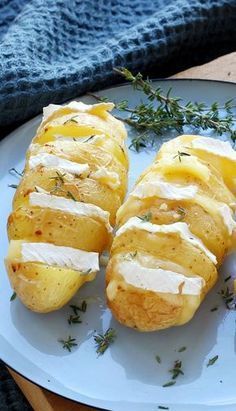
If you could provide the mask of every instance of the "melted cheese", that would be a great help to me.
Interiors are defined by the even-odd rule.
[[[197,187],[193,185],[183,186],[175,184],[168,183],[163,181],[146,181],[146,182],[138,184],[135,188],[131,194],[131,196],[139,198],[147,198],[156,196],[165,199],[175,200],[188,199],[192,198],[196,195],[197,191]]]
[[[98,170],[90,174],[90,177],[103,183],[110,187],[110,188],[115,190],[115,189],[119,188],[120,184],[120,182],[119,175],[115,172],[110,171],[108,170],[103,166],[101,166]]]
[[[44,153],[39,153],[39,154],[31,156],[29,159],[29,165],[30,169],[34,168],[38,166],[41,166],[49,168],[54,168],[75,175],[83,176],[87,176],[89,172],[89,165],[87,164],[82,164],[70,161],[52,154]]]
[[[94,252],[89,252],[69,247],[60,246],[56,246],[52,244],[46,243],[32,243],[22,243],[21,248],[21,256],[23,262],[37,262],[46,264],[50,266],[57,266],[84,272],[84,275],[89,270],[92,272],[99,270],[99,254]],[[47,274],[50,275],[50,272]]]
[[[92,105],[83,103],[84,102],[81,102],[73,101],[66,105],[59,105],[51,104],[46,107],[43,108],[43,122],[47,120],[50,116],[59,110],[63,109],[64,108],[68,108],[76,112],[88,113],[94,111],[96,112],[97,110],[102,109],[105,111],[110,111],[114,108],[114,104],[112,103],[100,103]],[[75,112],[70,115],[75,115]]]
[[[222,204],[218,209],[221,215],[225,225],[227,228],[230,235],[232,235],[233,231],[236,230],[236,223],[233,218],[230,208],[225,204]]]
[[[192,140],[191,144],[192,148],[202,150],[220,157],[226,158],[233,161],[236,161],[236,153],[228,141],[221,141],[213,138],[203,137],[196,137],[198,138]]]
[[[79,216],[86,216],[94,218],[98,218],[104,222],[108,232],[112,232],[112,228],[109,223],[109,212],[105,211],[96,205],[75,201],[72,199],[68,199],[61,197],[39,192],[32,192],[29,196],[30,205],[35,206],[63,211],[63,212],[68,213]]]
[[[136,229],[138,230],[142,230],[146,231],[150,233],[166,233],[164,234],[173,233],[177,233],[184,241],[188,242],[199,249],[215,264],[217,264],[217,260],[214,254],[213,254],[206,248],[201,240],[197,237],[193,235],[189,229],[187,224],[183,222],[177,222],[172,224],[166,225],[161,225],[153,224],[149,222],[143,222],[140,218],[136,217],[132,217],[117,231],[116,236],[119,236],[127,231]]]
[[[182,274],[167,270],[164,270],[160,268],[148,268],[141,265],[137,262],[133,261],[123,261],[118,264],[117,270],[123,277],[127,283],[133,286],[147,290],[164,293],[178,294],[199,295],[201,292],[205,282],[201,277],[187,277]]]

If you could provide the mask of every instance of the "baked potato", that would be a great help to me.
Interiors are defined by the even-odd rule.
[[[43,120],[26,154],[26,162],[23,177],[16,191],[13,202],[13,210],[8,219],[8,236],[10,241],[9,252],[6,258],[6,266],[11,284],[16,293],[23,303],[33,311],[46,312],[58,309],[68,302],[77,291],[85,282],[93,280],[99,268],[98,262],[99,256],[104,250],[109,250],[112,239],[112,226],[115,222],[115,215],[125,196],[127,184],[128,158],[124,142],[126,137],[124,125],[107,112],[115,106],[111,103],[88,105],[78,102],[72,102],[65,106],[51,105],[44,110]]]
[[[108,305],[118,321],[127,326],[143,331],[153,331],[183,324],[191,319],[208,291],[212,288],[217,279],[217,270],[227,253],[235,247],[236,224],[233,218],[233,211],[235,207],[235,194],[234,190],[236,162],[234,150],[226,143],[219,142],[219,148],[217,152],[217,141],[205,137],[195,136],[181,136],[163,144],[154,162],[140,177],[132,192],[117,213],[117,222],[118,230],[112,244],[111,254],[106,273],[106,292]],[[205,142],[199,150],[200,144],[193,144],[196,140]],[[214,153],[211,153],[211,142],[213,142]],[[227,175],[230,169],[232,175]]]

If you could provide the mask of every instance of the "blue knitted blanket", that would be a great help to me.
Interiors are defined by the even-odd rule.
[[[91,89],[97,89],[122,81],[113,71],[113,67],[126,66],[135,72],[140,71],[156,77],[166,76],[193,65],[202,63],[217,56],[234,50],[236,43],[236,0],[0,0],[0,137],[9,129],[40,112],[43,106],[51,102],[59,103],[75,97]],[[24,403],[10,377],[0,363],[0,398],[1,410],[25,410],[29,407]]]

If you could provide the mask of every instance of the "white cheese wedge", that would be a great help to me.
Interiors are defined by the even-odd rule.
[[[228,141],[223,141],[212,138],[204,137],[196,137],[198,138],[192,140],[191,144],[193,149],[197,149],[208,152],[220,157],[226,158],[233,161],[236,161],[236,152],[232,147]]]
[[[32,192],[29,196],[30,205],[44,208],[48,208],[61,211],[75,215],[80,216],[86,216],[99,219],[103,221],[108,231],[108,232],[112,232],[112,228],[109,222],[109,212],[105,211],[99,207],[92,204],[75,201],[73,199],[69,199],[53,195],[47,193],[37,192]]]
[[[232,213],[229,207],[225,204],[222,204],[218,209],[221,215],[225,225],[227,228],[230,235],[232,235],[233,231],[236,230],[236,222],[233,218]]]
[[[98,170],[90,174],[90,177],[96,180],[103,182],[110,187],[110,188],[115,190],[115,189],[119,188],[120,184],[120,180],[119,175],[115,172],[110,171],[108,170],[103,166],[101,166]]]
[[[54,168],[61,171],[71,173],[69,174],[78,175],[84,177],[88,175],[90,169],[88,164],[82,164],[70,161],[52,154],[46,153],[39,153],[39,154],[31,156],[29,159],[29,165],[30,169],[32,169],[38,166],[42,166],[48,168]]]
[[[173,233],[177,233],[183,240],[188,242],[199,249],[204,252],[207,257],[215,264],[217,264],[217,260],[215,255],[210,252],[204,245],[203,242],[190,231],[187,224],[183,222],[177,222],[172,224],[166,225],[161,225],[153,224],[149,222],[143,222],[140,218],[136,217],[132,217],[117,231],[116,236],[119,236],[127,231],[136,229],[138,230],[142,230],[146,231],[150,233],[166,233],[164,234]]]
[[[92,105],[83,103],[84,102],[82,102],[73,101],[68,104],[63,106],[61,105],[51,104],[46,107],[43,108],[43,121],[47,120],[52,114],[59,110],[63,108],[68,108],[73,110],[74,111],[85,113],[88,113],[95,109],[100,107],[104,107],[104,111],[110,111],[114,108],[114,104],[112,103],[100,103]],[[76,113],[72,113],[73,117]]]
[[[50,266],[57,266],[84,272],[84,274],[88,273],[88,269],[92,272],[99,270],[99,254],[94,252],[89,252],[69,247],[60,246],[56,246],[52,244],[46,243],[22,243],[21,250],[22,262],[35,262],[44,263]]]
[[[123,261],[118,264],[118,271],[123,277],[127,283],[133,286],[147,290],[164,293],[179,294],[198,295],[200,294],[205,283],[204,279],[200,277],[187,277],[182,274],[167,270],[164,270],[160,268],[148,268],[141,265],[135,261]]]
[[[189,199],[194,198],[198,190],[196,186],[192,185],[187,186],[183,186],[175,184],[168,183],[163,181],[146,181],[146,182],[138,184],[135,188],[131,194],[131,196],[138,198],[145,198],[152,197],[156,196],[165,199],[176,200]]]

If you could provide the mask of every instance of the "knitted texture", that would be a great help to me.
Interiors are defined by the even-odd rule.
[[[1,0],[0,5],[0,126],[7,125],[27,119],[41,111],[42,107],[51,102],[58,103],[77,96],[93,88],[100,88],[121,81],[120,77],[112,71],[114,66],[125,66],[135,71],[140,70],[156,76],[164,75],[189,65],[203,62],[208,59],[232,50],[235,46],[236,32],[236,0],[52,0]]]
[[[236,37],[236,0],[0,0],[0,126],[13,126],[39,113],[43,107],[51,102],[59,103],[80,95],[88,90],[101,88],[122,81],[113,71],[113,67],[126,66],[135,72],[140,71],[157,77],[170,74],[189,66],[202,63],[212,58],[234,50]],[[29,409],[8,373],[0,362],[0,411],[11,410],[23,411]]]

